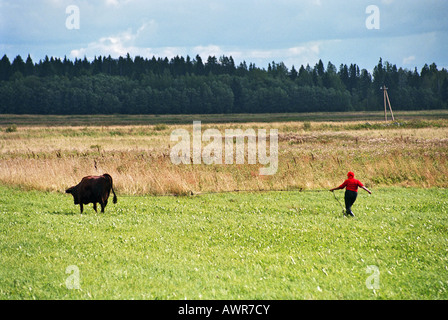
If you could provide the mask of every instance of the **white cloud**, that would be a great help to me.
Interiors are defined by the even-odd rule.
[[[278,62],[283,62],[286,66],[290,67],[293,65],[297,66],[316,63],[319,59],[319,56],[321,43],[315,42],[307,43],[300,46],[292,47],[288,48],[272,49],[250,49],[241,53],[241,57],[250,60],[248,61],[253,61],[257,60],[261,63],[264,61],[269,62],[273,61]]]
[[[408,57],[403,58],[402,63],[402,64],[407,65],[411,64],[414,60],[415,62],[416,57],[413,55]]]
[[[109,53],[112,57],[125,56],[129,49],[133,49],[132,43],[135,37],[130,31],[126,31],[114,36],[102,37],[97,41],[89,43],[86,48],[75,49],[70,52],[70,56],[77,58],[80,58],[84,56],[91,58],[94,56],[103,55],[109,55]]]
[[[229,55],[227,54],[226,54],[224,48],[223,50],[220,46],[214,45],[209,45],[207,46],[197,46],[192,49],[192,51],[202,57],[214,56],[217,57],[224,55]],[[240,54],[237,51],[236,54]]]
[[[144,56],[153,55],[151,48],[137,47],[136,42],[138,39],[155,33],[157,28],[157,23],[153,20],[142,24],[134,34],[131,29],[130,29],[111,36],[102,37],[96,41],[88,43],[87,47],[71,50],[70,56],[74,58],[81,58],[85,56],[92,59],[95,56],[110,56],[116,58],[120,56],[124,56],[128,53],[134,56],[139,55]]]
[[[110,56],[116,58],[129,54],[133,57],[138,56],[149,58],[153,56],[171,58],[177,56],[187,56],[194,57],[198,55],[205,59],[211,56],[219,57],[222,56],[232,56],[237,63],[244,61],[249,62],[256,63],[257,66],[266,67],[269,61],[284,62],[289,68],[293,65],[297,66],[316,63],[319,58],[321,42],[306,43],[295,47],[275,49],[245,48],[239,48],[220,46],[215,44],[194,46],[190,47],[184,46],[149,47],[140,45],[136,45],[143,36],[147,35],[147,31],[154,28],[155,22],[149,22],[144,24],[135,32],[130,29],[111,36],[103,37],[95,41],[90,43],[85,47],[77,49],[73,49],[70,53],[70,57],[75,58],[82,58],[85,56],[89,59],[93,59],[94,56]]]
[[[109,6],[112,6],[116,7],[120,6],[120,5],[129,3],[132,0],[104,0],[105,4]]]

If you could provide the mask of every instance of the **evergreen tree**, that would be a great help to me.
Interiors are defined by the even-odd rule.
[[[29,76],[34,74],[34,64],[30,55],[29,53],[28,55],[25,64],[24,74],[25,76]]]
[[[329,61],[325,68],[321,59],[313,68],[301,65],[298,72],[294,66],[289,70],[283,62],[270,62],[267,69],[259,68],[253,63],[241,62],[236,68],[234,58],[223,56],[219,57],[209,56],[205,65],[198,54],[193,61],[190,57],[156,58],[147,59],[137,56],[133,59],[128,55],[116,59],[99,56],[90,61],[86,58],[73,60],[47,56],[36,65],[28,54],[25,63],[19,54],[11,63],[6,54],[0,61],[0,113],[60,114],[163,113],[234,113],[340,111],[353,110],[380,110],[383,102],[380,87],[384,85],[388,86],[390,96],[396,109],[448,108],[448,73],[446,69],[439,70],[435,63],[425,65],[419,74],[416,68],[412,70],[403,69],[380,58],[372,74],[353,63],[340,65],[339,70]]]
[[[21,57],[20,55],[17,55],[13,62],[11,66],[11,73],[14,74],[18,72],[19,73],[22,75],[26,74],[25,73],[25,63]]]
[[[199,55],[196,55],[195,61],[193,62],[194,68],[195,73],[199,75],[203,75],[204,73],[204,65],[202,59]]]
[[[5,81],[9,80],[9,79],[11,75],[11,64],[9,59],[6,54],[5,54],[0,61],[0,82],[1,80]]]

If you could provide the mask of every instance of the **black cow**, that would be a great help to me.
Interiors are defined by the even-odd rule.
[[[73,195],[75,205],[79,204],[80,206],[81,213],[83,213],[83,205],[86,204],[93,203],[93,207],[96,213],[97,211],[97,203],[100,203],[101,207],[101,212],[104,213],[104,210],[107,204],[111,189],[114,195],[113,204],[117,203],[117,198],[113,188],[113,184],[112,177],[107,173],[100,176],[88,176],[84,177],[78,185],[71,187],[66,190],[66,193],[69,193]]]

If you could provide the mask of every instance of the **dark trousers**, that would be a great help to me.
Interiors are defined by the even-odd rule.
[[[353,216],[351,209],[352,206],[356,200],[357,196],[358,193],[354,191],[348,190],[346,190],[345,193],[345,199],[346,213],[347,215],[351,215]]]

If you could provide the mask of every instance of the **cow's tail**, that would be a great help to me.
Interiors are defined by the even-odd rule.
[[[113,203],[116,204],[117,202],[117,197],[114,191],[113,187],[111,188],[114,195],[113,199]]]
[[[108,174],[107,173],[103,175],[106,177],[110,180],[111,185],[111,189],[113,193],[114,197],[113,198],[113,203],[116,204],[117,202],[117,197],[114,191],[113,186],[113,182],[112,177]]]

